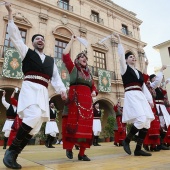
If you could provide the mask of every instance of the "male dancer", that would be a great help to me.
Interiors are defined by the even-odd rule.
[[[98,143],[99,135],[100,137],[101,127],[101,119],[100,121],[101,115],[101,110],[99,108],[99,103],[98,102],[94,104],[93,107],[93,115],[94,113],[93,122],[93,128],[94,138],[93,145],[96,146],[102,146]]]
[[[46,56],[43,52],[45,44],[44,36],[40,34],[35,34],[32,38],[32,44],[35,50],[32,50],[25,45],[20,34],[19,30],[13,21],[11,5],[10,3],[6,2],[5,5],[8,12],[9,21],[8,22],[8,33],[11,40],[14,46],[18,51],[21,56],[22,60],[22,69],[25,76],[21,89],[19,96],[18,103],[17,111],[19,115],[23,120],[21,125],[16,135],[16,137],[9,148],[5,153],[3,161],[6,167],[14,169],[21,169],[21,165],[16,162],[18,155],[24,148],[32,137],[34,135],[39,132],[40,129],[43,122],[50,120],[49,111],[49,106],[48,83],[51,79],[51,83],[57,93],[61,94],[62,99],[65,100],[67,96],[66,93],[66,89],[60,78],[57,68],[52,57]]]
[[[57,133],[59,133],[59,130],[56,122],[56,118],[57,112],[56,110],[53,102],[50,102],[50,121],[46,123],[45,132],[45,134],[49,135],[47,136],[47,140],[45,142],[45,146],[48,148],[54,148],[56,147],[52,146],[52,144],[55,138]]]
[[[134,153],[135,156],[151,156],[151,154],[141,150],[143,141],[145,137],[151,122],[154,118],[150,105],[153,107],[153,102],[152,97],[145,85],[144,83],[143,76],[141,72],[135,68],[136,59],[134,55],[130,52],[129,52],[125,55],[123,47],[121,43],[120,38],[118,34],[114,34],[118,39],[118,51],[120,63],[120,69],[125,90],[125,95],[123,111],[123,115],[122,122],[125,123],[132,123],[133,125],[130,130],[130,131],[123,142],[122,142],[125,152],[127,152],[130,156],[131,152],[130,147],[129,145],[132,138],[138,131],[139,133],[137,143]]]

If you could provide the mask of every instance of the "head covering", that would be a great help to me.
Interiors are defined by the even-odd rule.
[[[125,59],[126,59],[131,55],[133,55],[133,53],[131,52],[129,52],[125,54]]]
[[[86,56],[87,60],[88,59],[87,56],[87,51],[85,48],[85,50],[78,54],[75,59],[74,62],[74,63],[76,67],[79,71],[84,73],[87,77],[91,77],[90,70],[87,64],[84,68],[79,62],[79,58],[80,58],[82,54]]]
[[[151,74],[149,77],[151,82],[152,78],[153,78],[157,75],[154,74]]]
[[[87,49],[85,49],[85,50],[79,53],[76,57],[76,59],[79,59],[83,54],[88,60],[87,53]]]
[[[44,39],[44,36],[40,34],[36,34],[32,36],[32,43],[36,37],[39,36],[43,37]]]

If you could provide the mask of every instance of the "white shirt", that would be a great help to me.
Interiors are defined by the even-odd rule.
[[[18,28],[14,23],[13,20],[9,20],[8,23],[8,33],[11,40],[14,46],[18,51],[21,56],[22,61],[25,57],[27,53],[29,48],[25,45],[20,34],[20,32]],[[53,73],[51,81],[51,83],[57,93],[61,94],[61,92],[66,92],[66,89],[64,85],[58,72],[58,70],[56,64],[54,64]],[[42,53],[41,55],[38,50],[35,50],[35,51],[40,57],[42,61],[43,63],[44,61],[46,56]]]
[[[7,111],[9,109],[10,105],[8,102],[7,103],[4,96],[2,96],[2,103],[6,109]],[[17,106],[12,105],[12,106],[14,110],[14,112],[15,112],[17,108],[15,107]]]

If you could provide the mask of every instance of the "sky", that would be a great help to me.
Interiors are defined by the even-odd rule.
[[[149,61],[148,73],[151,74],[154,72],[154,67],[161,67],[162,65],[161,60],[160,53],[154,49],[153,50],[153,46],[157,45],[163,42],[170,40],[170,0],[112,0],[113,2],[122,7],[137,14],[136,17],[141,20],[143,21],[143,22],[140,27],[141,40],[146,43],[147,43],[147,45],[144,49],[144,50]]]

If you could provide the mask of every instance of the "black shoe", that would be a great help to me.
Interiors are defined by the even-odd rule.
[[[79,146],[75,145],[75,149],[78,150],[79,150]]]
[[[134,151],[134,155],[137,156],[151,156],[153,155],[142,150],[138,150],[140,151]]]
[[[93,143],[93,146],[97,146],[97,144],[95,143]]]
[[[3,149],[6,149],[6,146],[3,146]]]
[[[116,143],[113,144],[116,146],[118,146],[118,144]]]
[[[97,143],[96,146],[101,146],[101,145]]]
[[[6,167],[13,169],[21,169],[22,168],[21,165],[19,165],[16,161],[16,157],[17,159],[18,154],[15,150],[11,150],[11,151],[8,149],[7,149],[4,156],[3,162]]]
[[[66,155],[69,159],[73,159],[73,152],[68,150],[66,150]]]
[[[47,141],[45,141],[45,145],[48,149],[49,147],[49,142]]]
[[[78,153],[78,160],[87,161],[91,161],[86,155],[80,156]]]
[[[147,151],[149,151],[149,146],[147,145],[143,145],[143,148]]]
[[[161,146],[161,150],[169,150],[169,147],[166,146],[162,144]]]
[[[56,148],[52,145],[49,145],[48,149],[49,148]]]
[[[150,151],[154,151],[157,152],[161,150],[156,147],[150,147]]]
[[[129,143],[126,143],[124,139],[122,142],[122,144],[124,149],[127,154],[131,155],[131,151],[130,148]]]

